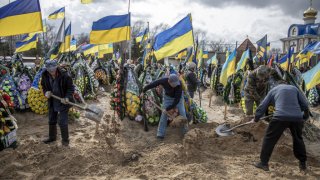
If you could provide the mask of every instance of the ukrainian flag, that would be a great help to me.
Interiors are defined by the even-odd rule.
[[[193,41],[193,33],[191,20],[191,16],[190,14],[184,18],[172,27],[158,34],[155,38],[154,47],[153,45],[154,53],[154,54],[157,60],[160,60],[164,58],[164,57],[168,57],[173,55],[188,47],[193,46],[194,42]]]
[[[85,44],[87,45],[83,45],[81,48],[82,51],[85,56],[90,54],[94,54],[98,52],[98,46],[93,44]]]
[[[302,76],[304,80],[306,85],[306,89],[309,90],[319,84],[320,84],[320,63],[317,64],[317,65],[308,71],[302,74]]]
[[[227,84],[227,82],[228,78],[236,72],[235,69],[236,71],[235,67],[236,63],[236,48],[228,57],[222,68],[220,77],[220,81],[225,87]]]
[[[65,35],[64,42],[61,44],[60,49],[59,51],[62,52],[69,52],[70,50],[71,34],[71,22],[68,27],[67,27],[65,31]]]
[[[93,2],[93,0],[81,0],[81,3],[84,4],[88,4]]]
[[[38,32],[43,30],[42,21],[41,10],[39,2],[39,0],[18,0],[0,8],[0,36],[9,36],[28,33],[34,32]]]
[[[247,62],[250,57],[249,54],[250,56],[249,48],[245,51],[244,51],[239,62],[238,62],[236,71],[239,71],[241,69],[242,71],[245,67]]]
[[[65,7],[61,8],[58,10],[52,13],[48,16],[48,19],[55,19],[64,18],[65,16]]]
[[[36,48],[38,39],[37,36],[37,34],[33,34],[32,36],[29,36],[25,38],[21,41],[16,43],[16,50],[15,52],[17,53],[27,51],[31,49]]]
[[[113,44],[106,44],[102,45],[99,45],[98,48],[98,56],[99,58],[103,58],[105,54],[112,54],[113,52]]]
[[[76,39],[73,38],[70,43],[70,51],[76,51],[77,47],[76,49],[76,41],[77,43]]]
[[[290,63],[294,62],[292,61],[294,60],[292,55],[294,50],[293,48],[290,48],[289,52],[279,60],[280,67],[284,70],[287,71],[289,70]]]
[[[203,58],[204,59],[208,59],[208,51],[203,51],[202,59]]]
[[[300,65],[304,63],[309,62],[314,53],[311,51],[313,46],[318,42],[312,42],[308,44],[296,57],[298,59],[295,65],[295,66],[299,67]]]
[[[149,38],[148,35],[148,29],[145,29],[145,31],[138,33],[136,37],[136,41],[137,43],[141,43],[141,41],[145,41]]]
[[[90,33],[90,43],[93,44],[106,44],[118,42],[128,40],[130,40],[130,14],[124,14],[126,15],[108,16],[107,16],[95,22],[93,22],[92,29]]]
[[[208,66],[209,64],[216,65],[218,64],[217,56],[215,52],[215,55],[211,57],[212,58],[208,60],[207,62]]]

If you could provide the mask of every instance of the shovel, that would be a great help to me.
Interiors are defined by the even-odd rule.
[[[85,116],[87,118],[97,123],[101,123],[100,122],[103,116],[103,110],[94,105],[90,105],[86,104],[83,106],[67,101],[66,103],[70,105],[74,106],[78,108],[86,111]],[[53,95],[49,96],[52,97],[58,100],[63,101],[63,100],[64,99],[57,96]]]
[[[181,124],[185,122],[186,124],[187,125],[188,125],[188,121],[187,118],[180,115],[176,117],[174,117],[167,112],[167,111],[163,109],[157,104],[151,100],[149,100],[151,103],[164,113],[170,118],[174,121],[171,122],[171,124]]]
[[[250,121],[249,122],[243,123],[238,125],[231,128],[226,124],[225,123],[218,126],[215,131],[219,136],[227,136],[234,135],[234,134],[233,130],[240,127],[248,125],[254,123]],[[260,118],[260,120],[266,119],[273,116],[274,115],[270,115]]]

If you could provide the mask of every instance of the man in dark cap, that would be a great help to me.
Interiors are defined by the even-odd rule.
[[[165,109],[169,114],[173,114],[175,110],[175,108],[177,108],[181,116],[186,117],[186,114],[184,104],[183,93],[181,84],[178,76],[174,74],[170,74],[169,77],[166,77],[155,81],[144,87],[143,92],[139,97],[143,97],[143,93],[147,91],[152,88],[156,87],[160,85],[162,86],[164,90],[163,101],[163,105]],[[164,113],[162,113],[158,127],[157,136],[158,139],[164,139],[166,129],[167,125],[168,116]],[[186,127],[183,127],[183,134],[187,130]]]
[[[43,73],[42,76],[41,84],[43,88],[43,92],[48,99],[49,115],[49,135],[48,139],[42,141],[47,144],[56,141],[57,129],[56,125],[58,121],[58,113],[60,117],[59,120],[59,124],[61,132],[62,141],[62,145],[67,146],[69,145],[68,121],[68,112],[70,107],[67,103],[68,101],[73,99],[74,88],[73,84],[72,79],[67,72],[62,69],[58,67],[58,64],[56,60],[47,60],[45,65],[46,69]],[[64,99],[61,102],[51,97],[52,94]]]

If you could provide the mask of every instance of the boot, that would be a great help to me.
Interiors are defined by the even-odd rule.
[[[43,143],[48,144],[52,142],[56,141],[57,128],[56,125],[49,125],[49,137],[47,139],[43,140]]]
[[[60,127],[62,140],[62,145],[64,146],[68,146],[69,144],[69,139],[68,126],[63,126],[65,127]]]

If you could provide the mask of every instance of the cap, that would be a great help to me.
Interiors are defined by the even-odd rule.
[[[258,67],[257,70],[257,78],[261,79],[265,79],[265,78],[269,77],[270,70],[267,66],[263,65],[262,65]]]
[[[193,62],[188,62],[187,64],[187,68],[190,70],[194,70],[196,68],[196,64]]]
[[[170,84],[174,87],[175,87],[179,85],[180,85],[180,81],[178,76],[174,74],[170,74],[169,79]]]
[[[57,68],[58,64],[57,60],[47,60],[45,64],[45,66],[48,72],[49,71],[55,71]]]

